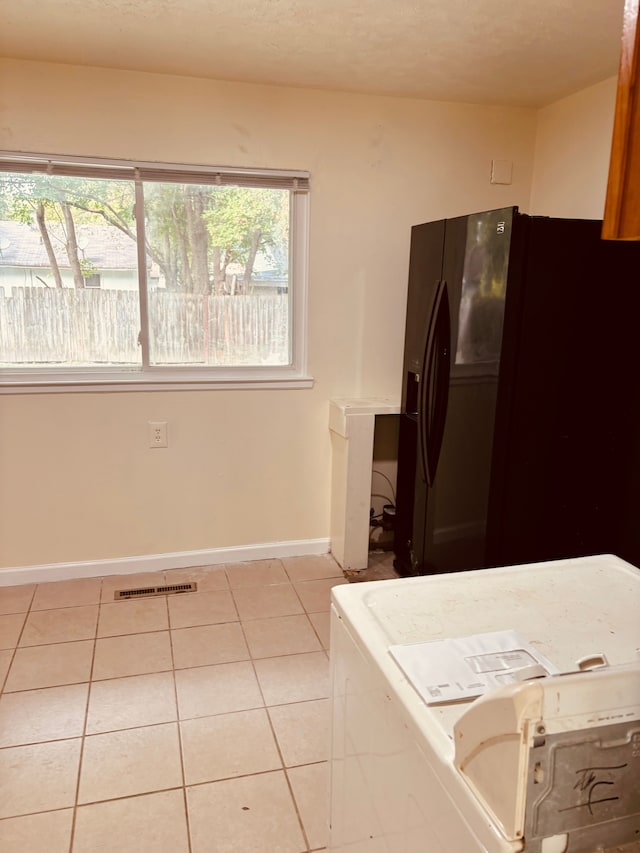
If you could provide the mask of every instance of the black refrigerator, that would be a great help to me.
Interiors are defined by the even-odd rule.
[[[397,494],[394,541],[396,571],[402,575],[439,573],[609,552],[640,563],[640,243],[602,241],[601,222],[527,216],[512,207],[418,225],[412,228],[398,457]]]

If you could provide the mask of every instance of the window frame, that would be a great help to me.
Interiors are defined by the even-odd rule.
[[[136,220],[138,239],[138,272],[142,354],[141,365],[132,367],[0,368],[0,393],[22,393],[88,391],[116,391],[278,388],[310,388],[314,382],[307,369],[307,328],[309,232],[309,173],[304,171],[224,167],[40,154],[0,151],[0,172],[39,173],[131,180],[135,187]],[[289,308],[291,363],[284,365],[222,367],[214,366],[158,366],[149,364],[146,264],[144,225],[143,185],[145,181],[282,188],[290,190]]]

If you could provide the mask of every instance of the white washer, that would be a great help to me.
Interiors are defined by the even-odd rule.
[[[501,853],[524,850],[545,853],[640,849],[640,571],[615,556],[598,556],[452,574],[336,586],[332,591],[331,626],[332,699],[330,853]],[[563,674],[505,686],[475,700],[428,706],[389,653],[390,646],[425,642],[514,629]],[[578,661],[592,657],[602,665],[580,672]]]

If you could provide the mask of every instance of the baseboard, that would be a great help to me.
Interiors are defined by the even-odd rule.
[[[154,572],[175,568],[182,568],[288,557],[327,554],[330,549],[329,539],[314,539],[267,543],[190,551],[68,563],[60,563],[0,568],[0,587],[31,583],[41,583],[73,579]]]

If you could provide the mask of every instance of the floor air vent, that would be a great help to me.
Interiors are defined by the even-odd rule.
[[[134,589],[116,590],[114,596],[115,600],[123,600],[136,598],[163,595],[166,595],[197,591],[197,584],[193,582],[187,583]]]

